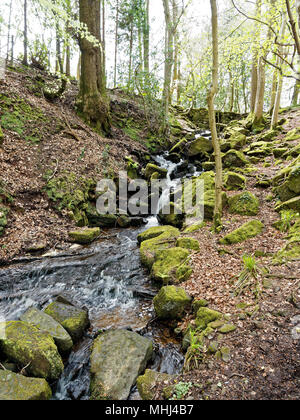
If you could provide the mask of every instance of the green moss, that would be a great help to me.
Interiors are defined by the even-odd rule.
[[[221,313],[208,308],[203,307],[198,310],[196,318],[195,323],[197,327],[203,330],[205,330],[211,322],[218,320],[222,317]]]
[[[152,267],[151,277],[155,280],[165,285],[172,284],[176,284],[186,279],[187,272],[190,276],[191,272],[191,267],[188,265],[189,251],[185,249],[181,248],[171,248],[169,249],[163,250],[156,255],[154,263]]]
[[[82,244],[88,244],[92,242],[97,238],[99,237],[100,233],[100,228],[86,228],[81,230],[73,231],[69,232],[69,236],[71,240],[77,243]]]
[[[300,212],[300,196],[298,196],[276,206],[275,210],[279,212],[280,212],[283,210],[294,210],[298,212]]]
[[[238,214],[248,216],[254,216],[258,214],[259,208],[259,200],[251,193],[246,191],[246,192],[241,193],[229,198],[228,201],[229,207],[229,211],[234,214]]]
[[[198,312],[199,308],[203,307],[207,307],[209,304],[209,302],[204,299],[197,299],[196,301],[195,299],[192,305],[193,312],[196,314]]]
[[[237,190],[244,189],[246,184],[246,179],[244,176],[234,172],[228,172],[225,174],[224,185],[227,190]]]
[[[225,325],[219,329],[219,332],[222,334],[228,334],[235,331],[236,330],[236,326],[231,324],[227,324]]]
[[[264,226],[261,222],[257,220],[254,220],[247,223],[246,223],[239,228],[227,235],[222,239],[220,241],[221,244],[227,245],[239,243],[247,240],[248,239],[255,237],[261,233],[262,233]]]
[[[48,400],[52,397],[52,392],[50,387],[47,382],[43,379],[32,378],[28,378],[22,375],[16,374],[9,371],[4,371],[0,370],[0,400],[5,401],[29,401],[44,400]]]
[[[180,319],[183,315],[185,310],[190,304],[192,300],[190,296],[186,293],[184,289],[178,287],[172,286],[166,286],[161,288],[159,292],[155,297],[153,301],[156,314],[159,319]]]
[[[170,206],[168,206],[166,210],[164,207],[158,215],[159,220],[162,224],[174,226],[180,228],[184,225],[183,224],[185,216],[182,212],[181,208],[176,204],[172,202],[170,202]]]
[[[213,152],[213,148],[212,141],[208,138],[204,137],[200,137],[195,140],[189,145],[187,153],[189,157],[201,156],[205,156],[208,154]]]
[[[151,178],[151,177],[154,173],[158,173],[160,174],[160,178],[166,178],[167,174],[167,170],[156,165],[150,163],[146,165],[145,172],[145,176],[149,181]]]
[[[245,156],[242,152],[235,150],[229,150],[223,157],[223,162],[224,168],[237,167],[242,167],[248,164],[249,163]]]
[[[179,230],[171,226],[163,226],[159,227],[151,228],[138,236],[138,240],[141,244],[140,253],[142,264],[150,269],[154,263],[155,258],[156,254],[165,249],[175,246],[176,240],[180,234]]]
[[[9,360],[14,362],[23,367],[28,365],[26,371],[31,375],[37,377],[44,378],[50,381],[56,381],[63,371],[64,367],[63,363],[53,339],[51,336],[35,327],[23,322],[15,321],[4,323],[0,323],[0,345],[1,351]]]
[[[284,137],[283,141],[292,141],[300,139],[300,129],[298,128],[296,128],[288,132],[286,136]]]
[[[164,373],[160,373],[152,370],[147,369],[144,375],[143,376],[139,376],[137,380],[137,387],[140,395],[143,400],[147,400],[149,401],[154,400],[155,394],[155,386],[159,384],[158,383],[170,380],[172,376]]]
[[[185,147],[187,142],[186,138],[184,138],[182,139],[172,147],[169,153],[171,154],[174,153],[181,153],[184,148]]]
[[[204,227],[206,226],[206,222],[202,222],[200,223],[196,223],[189,226],[185,228],[186,229],[182,232],[185,234],[190,234],[200,230]]]
[[[0,94],[0,121],[2,128],[16,133],[27,141],[34,143],[40,142],[47,133],[49,136],[49,130],[50,122],[39,108],[33,107],[28,103],[14,94],[7,96],[4,94]]]
[[[74,343],[78,342],[82,336],[89,323],[88,315],[87,311],[65,304],[58,302],[53,302],[45,309],[45,313],[50,316],[63,326],[65,330],[69,333]]]
[[[76,176],[74,173],[68,173],[66,172],[59,177],[55,177],[46,183],[46,192],[50,200],[54,201],[57,205],[57,209],[61,211],[65,209],[69,211],[70,217],[75,220],[78,226],[84,226],[88,225],[87,211],[88,209],[88,201],[95,193],[96,183],[91,179]]]
[[[177,240],[176,246],[180,248],[185,248],[190,250],[194,250],[196,251],[200,250],[200,248],[199,241],[193,238],[183,237]]]

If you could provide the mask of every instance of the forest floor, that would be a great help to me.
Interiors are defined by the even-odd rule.
[[[270,156],[268,169],[261,163],[254,165],[256,171],[247,176],[247,189],[259,198],[261,205],[257,218],[266,225],[263,234],[242,244],[230,246],[226,255],[220,255],[218,241],[222,235],[212,235],[210,222],[194,235],[202,248],[192,256],[194,271],[192,278],[182,285],[194,297],[199,297],[208,301],[210,307],[231,316],[231,322],[238,326],[235,332],[218,338],[222,345],[230,348],[230,359],[227,363],[209,357],[200,367],[180,376],[177,380],[191,385],[185,399],[300,399],[300,364],[299,360],[300,342],[293,339],[291,332],[294,318],[300,319],[300,304],[291,304],[291,300],[299,302],[300,261],[289,262],[284,265],[273,265],[272,256],[256,257],[260,268],[266,267],[269,271],[268,278],[259,277],[265,283],[259,302],[250,288],[242,297],[235,297],[233,293],[234,284],[242,269],[242,256],[261,251],[266,255],[272,255],[281,249],[285,243],[284,234],[271,226],[280,217],[274,210],[275,202],[266,199],[271,192],[271,187],[264,189],[255,187],[257,176],[266,175],[269,180],[279,169],[274,158]],[[9,263],[13,258],[29,255],[28,250],[39,243],[43,251],[69,248],[68,233],[76,225],[63,211],[59,213],[45,192],[46,179],[71,171],[77,175],[100,180],[108,170],[118,171],[125,169],[124,156],[137,156],[148,151],[144,144],[133,140],[118,128],[113,128],[112,138],[103,138],[96,133],[77,116],[73,109],[77,88],[72,89],[65,100],[52,103],[46,100],[40,92],[33,92],[37,87],[32,81],[42,76],[35,70],[34,75],[23,72],[8,72],[5,80],[0,81],[0,116],[5,115],[5,109],[9,108],[6,126],[2,125],[4,137],[0,150],[0,180],[14,200],[12,204],[5,233],[0,239],[0,263]],[[225,233],[253,218],[232,215],[225,209],[224,218]],[[16,120],[8,120],[25,101],[29,106],[26,111],[29,115],[26,121],[21,121],[18,133],[10,128],[10,124],[16,124]],[[300,111],[289,114],[288,130],[300,126]],[[244,317],[238,305],[242,303],[252,315]],[[162,391],[166,384],[161,384],[156,391],[156,399],[163,398]],[[20,123],[20,117],[17,112],[15,117]],[[259,303],[259,310],[254,310]],[[188,317],[184,323],[190,322]]]
[[[43,96],[40,80],[44,81],[47,77],[45,73],[35,69],[21,69],[22,71],[7,71],[7,78],[0,81],[0,114],[4,136],[3,142],[0,148],[0,182],[13,198],[9,219],[4,236],[0,237],[0,262],[9,262],[14,258],[28,254],[28,250],[33,247],[39,247],[44,251],[54,249],[65,249],[69,247],[68,232],[77,225],[64,212],[59,212],[47,195],[45,189],[47,180],[68,173],[73,173],[77,177],[91,178],[98,181],[126,168],[125,156],[139,155],[148,151],[142,143],[134,141],[121,130],[114,127],[110,138],[103,138],[82,121],[73,110],[78,89],[75,83],[70,86],[63,100],[50,102]]]
[[[225,228],[219,236],[211,232],[211,222],[194,234],[200,245],[200,251],[195,252],[192,259],[194,271],[193,275],[183,286],[192,297],[208,300],[211,309],[230,315],[230,322],[238,327],[235,332],[222,336],[215,334],[220,346],[228,347],[230,351],[230,361],[225,363],[210,357],[196,369],[177,378],[176,382],[191,383],[191,388],[184,398],[197,399],[241,399],[245,400],[300,399],[300,341],[293,338],[291,332],[300,319],[300,261],[291,261],[281,265],[274,264],[272,258],[286,243],[285,234],[280,232],[271,225],[280,218],[274,209],[277,198],[269,202],[267,198],[272,192],[272,188],[256,188],[257,177],[265,175],[267,179],[272,179],[278,171],[275,158],[271,156],[266,159],[271,164],[267,169],[261,162],[255,165],[256,171],[247,176],[246,190],[251,192],[259,198],[260,208],[258,215],[253,217],[231,215],[226,208],[223,219]],[[242,256],[247,255],[255,255],[258,251],[269,256],[255,257],[261,273],[258,277],[264,290],[258,300],[250,287],[244,294],[238,297],[234,296],[234,286],[243,268]],[[265,229],[261,235],[237,245],[221,246],[218,242],[223,236],[237,228],[243,223],[256,218],[264,223]],[[300,126],[300,110],[286,114],[289,119],[285,127],[286,132]],[[156,397],[161,398],[163,389],[167,384],[162,384],[157,392]],[[220,248],[228,250],[225,255],[220,255]],[[247,308],[248,316],[241,309],[240,304]],[[262,274],[264,267],[269,271],[267,277]],[[187,318],[184,322],[186,326],[191,318]],[[298,139],[291,146],[300,143]],[[277,139],[281,139],[284,135],[280,135]]]

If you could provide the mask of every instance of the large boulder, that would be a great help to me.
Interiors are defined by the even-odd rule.
[[[0,400],[5,401],[23,401],[44,400],[48,400],[52,397],[52,392],[50,387],[45,379],[32,378],[28,378],[24,376],[14,373],[10,371],[4,371],[0,370]]]
[[[253,220],[253,221],[248,222],[243,225],[239,228],[230,233],[220,240],[220,243],[226,245],[234,244],[242,242],[254,237],[262,233],[264,227],[263,223],[257,220]]]
[[[161,288],[159,292],[155,297],[153,301],[156,314],[157,318],[161,319],[166,320],[180,319],[183,315],[186,309],[191,303],[192,299],[186,292],[183,288],[172,286],[166,286]]]
[[[242,152],[235,150],[232,149],[227,152],[223,157],[223,162],[224,168],[235,167],[242,167],[248,164],[249,163],[245,156]]]
[[[174,236],[175,237],[179,236],[180,233],[179,230],[171,226],[156,226],[158,227],[154,227],[150,228],[143,232],[138,235],[138,243],[140,244],[145,241],[148,240],[156,238],[166,233],[167,233]]]
[[[298,165],[291,168],[291,169],[288,176],[286,181],[281,185],[276,188],[276,191],[279,197],[282,201],[287,201],[299,195],[300,193],[300,165]]]
[[[137,387],[140,395],[143,400],[151,401],[154,400],[155,396],[155,391],[154,387],[159,383],[161,382],[168,381],[172,379],[172,375],[164,374],[166,373],[161,373],[148,369],[144,372],[146,373],[142,376],[139,376],[137,380]]]
[[[204,137],[199,137],[190,144],[188,148],[188,156],[191,157],[201,156],[203,157],[207,155],[208,153],[212,153],[213,151],[213,145],[211,139]]]
[[[89,325],[89,320],[87,311],[73,306],[56,301],[52,303],[45,309],[45,313],[52,317],[55,320],[62,325],[64,329],[68,332],[72,339],[74,343],[78,342],[81,338],[85,330]]]
[[[180,234],[179,230],[171,226],[164,226],[156,230],[156,228],[152,228],[142,234],[144,236],[139,236],[139,241],[141,241],[140,253],[141,259],[142,264],[146,266],[150,270],[154,263],[156,254],[160,253],[161,251],[175,246],[176,240]],[[145,239],[148,235],[148,237],[152,236],[152,239]]]
[[[0,350],[8,360],[15,362],[22,368],[26,366],[26,370],[31,376],[43,378],[50,381],[56,381],[63,372],[64,366],[60,355],[52,337],[47,333],[22,321],[12,321],[5,323],[0,323]]]
[[[227,190],[240,190],[245,188],[246,183],[246,179],[243,175],[233,172],[230,171],[225,174],[224,185],[225,186]]]
[[[177,247],[163,250],[156,255],[154,263],[152,267],[151,277],[156,281],[164,285],[173,284],[177,284],[188,279],[192,273],[192,269],[189,264],[189,256],[190,254],[188,250],[182,248]]]
[[[23,321],[38,328],[38,329],[43,331],[49,334],[54,340],[57,346],[60,353],[64,354],[70,352],[73,346],[73,342],[70,335],[67,332],[61,325],[50,316],[43,312],[37,309],[32,307],[27,310],[20,318],[22,322]]]
[[[258,214],[259,208],[259,202],[258,198],[251,193],[247,191],[244,192],[231,197],[228,199],[229,209],[230,213],[242,215],[247,216],[254,216]]]
[[[153,346],[150,340],[141,336],[136,333],[124,330],[111,330],[100,335],[94,342],[91,357],[91,400],[126,400],[130,393],[131,388],[135,384],[138,377],[145,369],[149,360],[151,359],[153,352]]]
[[[298,196],[280,204],[274,209],[279,212],[280,212],[284,210],[293,210],[297,212],[300,212],[300,196]]]

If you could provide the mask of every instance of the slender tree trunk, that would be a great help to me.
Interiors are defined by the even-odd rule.
[[[102,0],[102,57],[103,67],[104,77],[106,77],[106,24],[105,26],[106,18],[106,14],[105,1],[107,0]],[[99,33],[100,31],[100,25],[99,27]],[[99,36],[99,40],[101,41],[101,39]],[[99,15],[99,19],[100,21],[100,17]]]
[[[164,126],[163,128],[165,132],[168,127],[168,120],[169,108],[171,100],[170,95],[171,97],[171,80],[172,76],[173,56],[173,36],[171,16],[170,9],[169,0],[163,0],[165,19],[166,28],[165,43],[165,57],[164,76],[163,99],[162,101],[163,105],[163,114]]]
[[[133,22],[131,23],[130,32],[129,51],[129,60],[128,79],[128,87],[129,91],[131,89],[132,79],[132,73],[133,59],[132,55],[133,51],[133,34],[134,26]]]
[[[99,0],[79,0],[80,12],[80,22],[86,25],[89,32],[97,41],[97,45],[84,38],[80,38],[81,62],[80,93],[78,100],[78,108],[85,119],[99,131],[105,133],[110,133],[109,103],[106,95],[105,78],[102,45],[100,41],[100,4]]]
[[[27,0],[24,0],[24,24],[23,39],[24,55],[23,60],[23,64],[26,66],[28,66],[28,39],[27,20]]]
[[[282,92],[283,84],[283,75],[279,73],[279,78],[278,83],[276,97],[274,104],[273,114],[272,116],[271,127],[272,129],[276,128],[278,124],[279,112],[280,105]],[[284,37],[287,22],[285,12],[282,17],[282,24],[280,32],[280,39],[281,41]],[[283,53],[283,48],[281,45],[279,48],[279,52],[280,56],[283,56],[284,52]],[[283,61],[281,58],[280,61],[279,66],[281,67],[283,63]]]
[[[144,51],[144,72],[149,75],[150,69],[150,20],[149,16],[150,12],[150,0],[146,0],[145,9],[144,27],[143,30],[143,41],[144,47],[143,45]]]
[[[291,105],[293,106],[297,106],[298,104],[298,100],[300,88],[300,83],[297,79],[295,82],[293,93]]]
[[[258,50],[257,46],[254,45],[254,49],[252,59],[251,81],[251,112],[253,113],[255,110],[256,98],[258,86]],[[260,36],[260,28],[259,23],[256,23],[256,25],[254,35],[254,41],[256,41]],[[256,15],[259,15],[261,12],[261,1],[263,0],[256,0]]]
[[[216,117],[214,107],[214,100],[218,90],[218,70],[219,62],[218,39],[218,17],[217,0],[210,0],[212,15],[212,28],[213,50],[213,60],[212,83],[207,99],[208,104],[209,120],[214,150],[216,171],[215,192],[214,226],[214,227],[217,232],[222,224],[221,220],[222,216],[222,189],[223,185],[222,178],[222,162],[220,146],[217,133],[216,124]]]
[[[9,14],[8,25],[7,42],[7,49],[6,60],[8,63],[9,58],[10,42],[11,24],[12,8],[12,4],[13,0],[10,1]]]
[[[115,32],[115,43],[114,62],[114,87],[116,87],[117,83],[117,67],[118,49],[118,39],[119,21],[119,0],[117,0],[116,5],[116,13]]]

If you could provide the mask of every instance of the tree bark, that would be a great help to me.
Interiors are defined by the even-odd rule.
[[[26,66],[28,66],[28,39],[27,20],[27,0],[24,0],[24,27],[23,38],[24,36],[23,43],[24,51],[23,64]]]
[[[79,0],[80,12],[80,22],[86,25],[89,32],[94,38],[95,42],[91,42],[83,37],[80,38],[81,62],[81,67],[80,90],[78,101],[78,108],[84,118],[100,132],[106,134],[110,133],[109,103],[106,94],[105,77],[102,45],[100,41],[100,0]]]
[[[168,124],[168,116],[170,103],[171,87],[172,70],[173,62],[173,36],[171,16],[170,9],[169,0],[163,0],[165,19],[166,28],[165,41],[165,57],[164,76],[163,99],[162,101],[163,105],[163,109],[164,131],[166,131]]]
[[[254,48],[252,60],[251,81],[251,112],[254,113],[255,109],[257,91],[258,87],[258,50],[255,45]],[[259,23],[256,23],[255,31],[254,34],[254,38],[255,40],[259,38],[260,34]],[[256,3],[256,15],[259,15],[261,12],[261,0],[257,0]]]
[[[150,9],[150,0],[146,0],[145,9],[144,27],[143,30],[143,41],[144,47],[143,45],[144,51],[144,72],[149,75],[150,69],[150,23],[149,19]]]
[[[117,0],[116,5],[116,13],[115,32],[115,43],[114,62],[114,87],[116,87],[117,83],[117,67],[118,49],[118,38],[119,20],[119,0]]]
[[[214,150],[216,171],[215,184],[215,198],[214,221],[214,227],[217,232],[222,224],[221,220],[222,216],[222,189],[223,185],[222,178],[222,162],[220,146],[217,133],[216,122],[216,117],[214,107],[214,100],[218,90],[219,57],[218,44],[218,12],[216,0],[210,0],[212,15],[212,29],[213,51],[212,85],[207,98],[208,106],[209,120]]]

